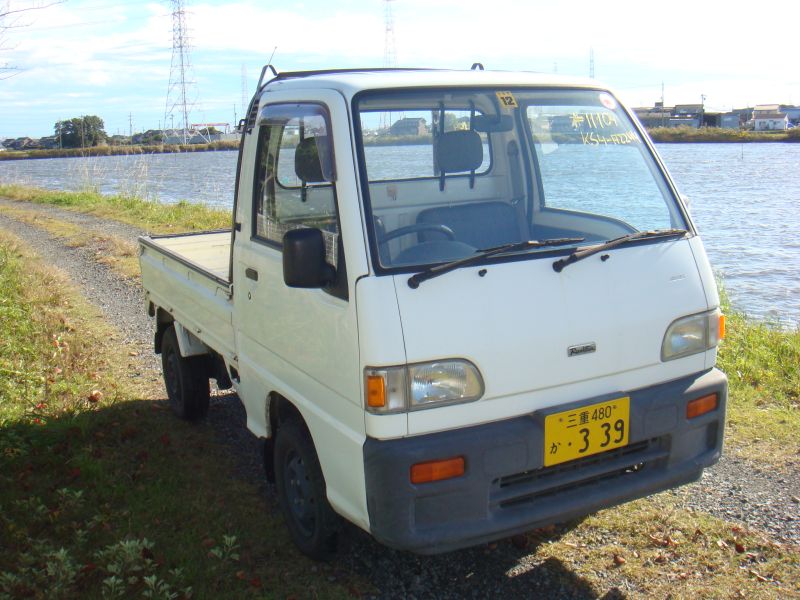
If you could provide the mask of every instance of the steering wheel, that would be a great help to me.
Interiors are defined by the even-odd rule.
[[[453,230],[449,227],[445,225],[432,223],[417,223],[411,225],[402,227],[386,233],[378,240],[379,244],[384,244],[395,238],[414,233],[425,231],[433,231],[441,233],[446,236],[448,240],[455,241],[456,236]]]

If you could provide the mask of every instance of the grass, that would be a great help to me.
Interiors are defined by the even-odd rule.
[[[228,453],[216,445],[207,426],[190,426],[173,418],[160,400],[160,385],[143,381],[115,331],[58,275],[45,267],[8,234],[0,234],[0,414],[0,598],[128,598],[307,597],[323,590],[326,597],[346,597],[358,582],[346,580],[331,582],[330,566],[317,569],[293,549],[281,519],[267,510],[257,489],[237,478]]]
[[[760,533],[699,513],[689,511],[675,504],[670,494],[660,495],[630,503],[589,516],[561,538],[538,540],[535,533],[528,536],[531,543],[546,542],[536,551],[541,559],[554,559],[580,573],[595,588],[608,589],[610,585],[640,598],[800,598],[800,553],[798,549],[774,543]]]
[[[721,346],[718,356],[718,365],[729,377],[728,429],[729,450],[745,457],[758,456],[760,460],[779,466],[800,464],[800,328],[785,329],[775,324],[750,319],[745,315],[727,307],[727,335]]]
[[[212,208],[205,205],[183,201],[173,204],[167,204],[125,195],[106,196],[92,191],[73,192],[48,190],[12,184],[0,184],[0,196],[14,200],[53,205],[117,220],[157,233],[168,233],[231,228],[231,211]]]

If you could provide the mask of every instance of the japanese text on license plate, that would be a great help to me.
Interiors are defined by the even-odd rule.
[[[545,418],[544,466],[550,466],[614,449],[627,445],[629,437],[629,423],[630,401],[629,396],[616,399],[549,415]]]

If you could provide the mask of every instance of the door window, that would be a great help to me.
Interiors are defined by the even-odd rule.
[[[286,231],[301,228],[318,228],[323,232],[328,262],[336,268],[338,261],[339,226],[336,205],[334,161],[328,114],[324,107],[314,104],[278,104],[265,107],[260,115],[254,198],[255,215],[252,236],[280,248]]]

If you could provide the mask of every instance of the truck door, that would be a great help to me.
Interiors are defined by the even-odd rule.
[[[279,393],[297,406],[311,431],[326,479],[329,499],[334,508],[359,520],[364,511],[362,452],[364,429],[355,306],[353,287],[364,260],[363,237],[356,194],[344,99],[330,91],[321,94],[328,102],[312,101],[280,101],[287,93],[266,93],[269,103],[262,102],[257,125],[245,143],[245,157],[252,165],[242,169],[243,176],[252,168],[252,188],[248,191],[248,178],[243,177],[239,197],[241,229],[235,244],[233,277],[240,394],[246,406],[251,431],[268,434],[265,408],[269,394]],[[283,234],[297,228],[320,228],[326,243],[328,261],[336,270],[336,282],[325,289],[299,289],[286,286],[283,279],[282,252]],[[362,240],[360,252],[343,246],[347,228]],[[349,212],[342,210],[345,196],[349,201]],[[354,268],[344,262],[352,256]],[[335,145],[337,135],[345,139]]]

